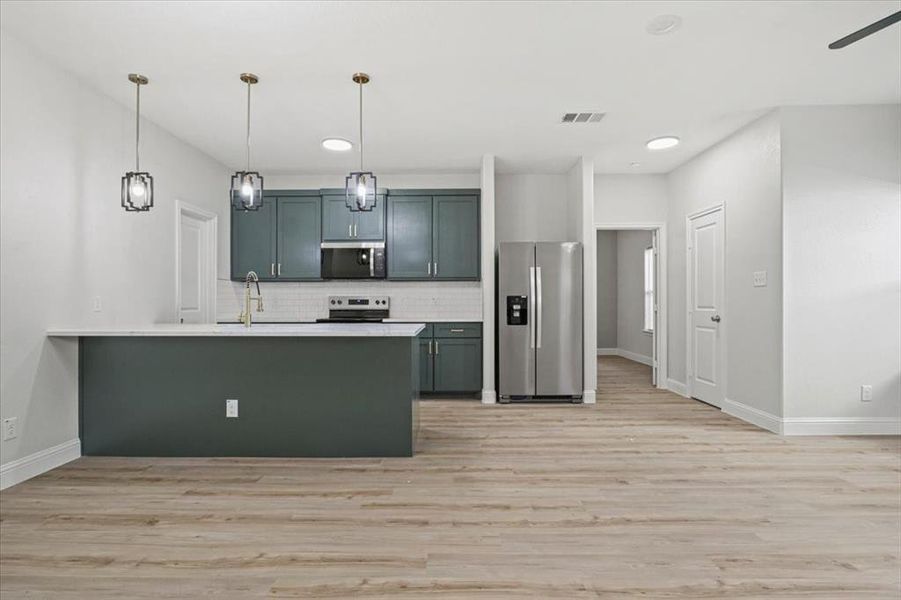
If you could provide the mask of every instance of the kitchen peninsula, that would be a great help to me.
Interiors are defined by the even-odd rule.
[[[79,338],[79,428],[83,456],[347,457],[412,456],[416,444],[419,347],[417,337],[425,325],[393,323],[351,324],[326,323],[271,325],[156,325],[136,328],[54,329],[47,336]],[[232,401],[233,413],[226,414],[227,401]]]

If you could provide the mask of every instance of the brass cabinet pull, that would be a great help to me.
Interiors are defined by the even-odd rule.
[[[271,276],[275,276],[275,263],[271,263],[271,265],[270,272]]]
[[[450,333],[464,333],[464,329],[452,328],[451,330],[450,328]]]
[[[433,346],[432,348],[433,341],[431,340],[429,340],[428,347],[429,348],[428,351],[429,355],[432,355],[433,353]]]
[[[280,276],[281,276],[281,263],[278,263],[277,266],[277,275]]]

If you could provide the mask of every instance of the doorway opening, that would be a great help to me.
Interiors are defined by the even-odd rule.
[[[666,389],[666,274],[665,257],[661,249],[665,247],[665,226],[662,222],[624,225],[600,225],[596,227],[596,249],[598,393],[607,392],[623,386]]]
[[[214,214],[179,200],[176,200],[176,252],[175,279],[176,301],[176,323],[214,323],[216,318],[216,269],[218,216]]]

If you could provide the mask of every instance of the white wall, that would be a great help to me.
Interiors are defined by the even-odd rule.
[[[150,123],[142,123],[142,164],[154,177],[156,204],[150,213],[127,213],[120,207],[119,188],[121,175],[134,166],[134,112],[89,89],[71,75],[50,65],[5,32],[0,33],[0,280],[0,418],[18,417],[19,437],[0,444],[1,463],[5,464],[77,438],[77,343],[46,338],[45,330],[52,326],[144,324],[174,320],[175,202],[176,197],[220,214],[220,240],[227,239],[229,169]],[[148,74],[152,83],[141,94],[144,105],[165,101],[153,94],[153,73]],[[220,275],[227,273],[227,244],[220,244]],[[94,297],[101,298],[102,312],[91,311]],[[131,86],[123,72],[122,86]]]
[[[668,196],[666,175],[635,175],[595,175],[594,201],[595,205],[595,223],[608,225],[647,223],[666,223],[668,211]]]
[[[436,189],[453,188],[480,189],[481,180],[479,171],[474,171],[469,173],[402,174],[394,173],[376,173],[379,188],[421,189]],[[330,174],[311,174],[303,175],[281,174],[272,174],[268,175],[264,174],[264,182],[267,189],[303,189],[344,188],[346,173]],[[347,170],[352,169],[350,163]]]
[[[613,230],[598,230],[597,235],[596,247],[597,257],[596,265],[597,299],[597,348],[602,349],[617,349],[617,302],[618,298],[617,277],[617,232]]]
[[[727,342],[725,399],[780,417],[782,410],[782,218],[780,124],[778,110],[757,120],[670,173],[667,177],[670,204],[668,213],[669,357],[668,377],[681,383],[686,382],[686,260],[685,221],[688,214],[719,204],[725,204],[725,308],[722,321]],[[753,288],[753,271],[768,271],[768,287]]]
[[[495,180],[495,199],[496,239],[497,243],[515,241],[565,241],[570,239],[568,229],[568,182],[566,174],[497,174]]]
[[[883,419],[898,421],[901,410],[901,173],[901,106],[875,106],[787,108],[781,110],[784,195],[784,332],[784,401],[786,418]],[[873,401],[860,402],[860,384],[873,384]]]
[[[644,322],[644,250],[652,245],[652,232],[645,230],[616,231],[617,247],[617,314],[616,318],[617,336],[617,348],[652,360],[653,354],[653,335],[643,332]]]

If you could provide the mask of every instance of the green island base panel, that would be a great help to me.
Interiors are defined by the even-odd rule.
[[[418,424],[419,350],[415,337],[223,337],[80,337],[80,434],[84,456],[201,457],[380,457],[413,455]],[[238,418],[226,418],[226,399],[238,399]]]

